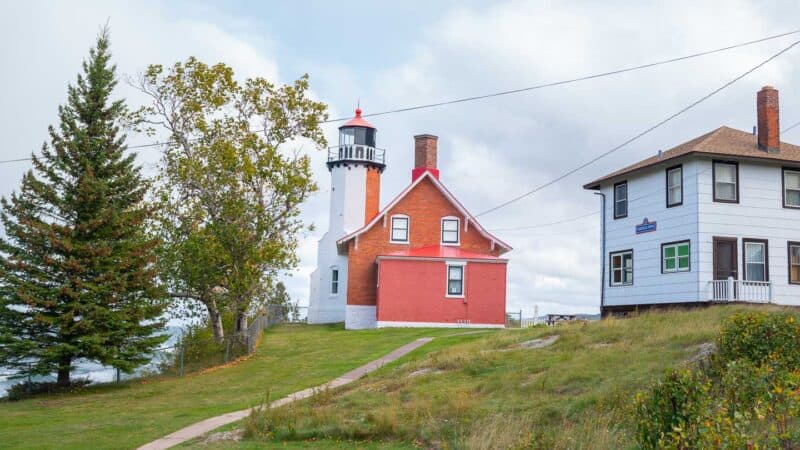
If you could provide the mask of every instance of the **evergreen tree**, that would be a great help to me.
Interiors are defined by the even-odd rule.
[[[42,374],[58,373],[58,384],[67,385],[77,359],[93,360],[129,372],[148,361],[147,354],[167,338],[157,333],[165,325],[160,318],[165,305],[163,293],[156,283],[155,248],[158,242],[149,236],[146,229],[151,212],[144,203],[147,186],[132,153],[127,153],[120,125],[128,114],[124,101],[109,99],[116,85],[115,66],[110,64],[108,31],[104,30],[99,36],[74,86],[69,86],[67,104],[58,108],[60,128],[49,127],[50,145],[44,144],[40,156],[33,155],[33,169],[24,175],[19,191],[2,200],[1,220],[7,237],[0,238],[0,361],[25,373]]]

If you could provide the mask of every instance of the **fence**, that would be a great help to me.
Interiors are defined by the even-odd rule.
[[[714,280],[709,282],[710,286],[711,301],[740,301],[762,303],[771,303],[773,294],[771,281],[758,281],[736,280],[730,277],[726,280]]]

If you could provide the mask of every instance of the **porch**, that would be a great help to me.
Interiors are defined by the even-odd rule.
[[[773,298],[772,282],[768,281],[757,281],[737,280],[730,276],[727,280],[715,280],[709,281],[709,295],[711,301],[737,301],[759,303],[771,303]]]

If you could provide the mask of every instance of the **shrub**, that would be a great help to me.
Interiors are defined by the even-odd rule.
[[[709,414],[710,400],[709,395],[710,385],[706,377],[694,371],[684,369],[682,370],[669,370],[648,392],[638,394],[635,407],[637,416],[636,427],[639,444],[644,448],[651,449],[668,447],[685,448],[697,448],[699,440],[699,426]]]
[[[7,392],[7,399],[10,401],[18,401],[38,395],[43,394],[49,394],[67,392],[71,392],[83,388],[92,382],[87,378],[78,378],[71,381],[69,385],[60,385],[55,382],[32,382],[26,381],[12,385]]]
[[[745,359],[758,366],[770,359],[785,367],[800,367],[800,318],[797,314],[781,312],[766,313],[758,312],[749,312],[733,315],[724,322],[718,338],[719,362],[723,365],[735,360]]]

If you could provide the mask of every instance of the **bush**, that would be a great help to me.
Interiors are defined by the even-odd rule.
[[[636,427],[639,444],[645,449],[665,448],[669,442],[678,448],[697,448],[699,440],[699,426],[708,415],[710,409],[709,382],[703,375],[690,370],[671,370],[646,393],[637,395],[635,410],[637,415]]]
[[[769,313],[753,312],[735,314],[724,322],[718,338],[719,360],[722,365],[737,360],[745,359],[758,366],[770,359],[787,368],[800,368],[800,316],[792,313],[778,312]]]
[[[7,399],[10,401],[18,401],[38,395],[43,394],[48,394],[70,392],[81,389],[92,382],[87,378],[74,379],[67,385],[60,385],[55,382],[31,382],[27,381],[15,384],[10,387],[7,392]]]
[[[640,446],[647,449],[658,448],[800,448],[800,328],[797,315],[786,313],[745,313],[733,316],[724,323],[717,342],[719,351],[713,368],[707,373],[700,370],[672,370],[646,392],[636,395],[637,440]]]

